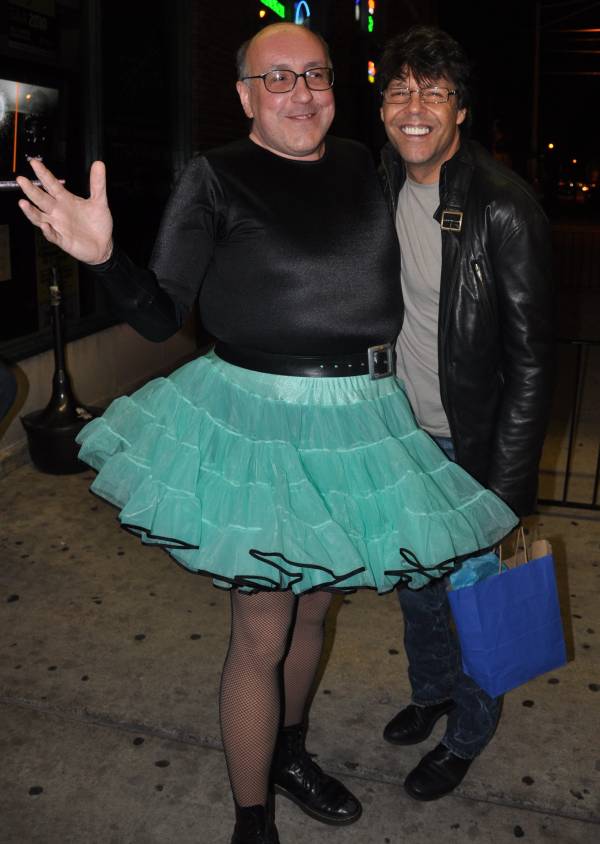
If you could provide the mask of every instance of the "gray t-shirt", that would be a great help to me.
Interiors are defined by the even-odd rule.
[[[438,321],[441,272],[441,229],[433,216],[439,204],[439,184],[420,185],[407,178],[400,192],[396,216],[396,225],[402,255],[401,280],[405,309],[404,323],[396,345],[398,376],[404,381],[409,399],[418,422],[426,431],[435,436],[450,436],[449,424],[441,402],[438,372]]]

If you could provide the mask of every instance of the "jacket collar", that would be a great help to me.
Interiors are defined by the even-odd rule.
[[[440,206],[435,216],[444,228],[443,218],[445,214],[452,215],[458,213],[461,219],[465,209],[474,169],[474,150],[473,143],[465,140],[453,157],[443,164],[440,173]],[[449,230],[453,230],[451,225]]]
[[[472,141],[464,139],[454,156],[442,165],[440,176],[440,206],[434,216],[439,223],[445,211],[454,212],[464,212],[467,198],[475,166],[475,159],[477,144]],[[389,141],[382,149],[381,158],[383,170],[385,174],[391,207],[395,210],[399,192],[406,179],[406,169],[402,160],[392,145]]]

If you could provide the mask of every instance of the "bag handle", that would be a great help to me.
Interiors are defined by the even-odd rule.
[[[499,546],[499,568],[498,573],[501,573],[503,562],[505,562],[508,566],[508,560],[512,560],[516,566],[520,564],[518,558],[520,549],[522,549],[523,559],[521,564],[528,563],[528,557],[527,546],[524,527],[520,525],[517,530],[515,538],[515,542],[512,556],[503,561],[502,548],[501,543]]]

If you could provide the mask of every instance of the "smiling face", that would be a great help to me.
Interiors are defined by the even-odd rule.
[[[384,101],[381,110],[381,117],[385,125],[387,136],[406,165],[408,174],[413,181],[424,184],[432,184],[438,181],[442,164],[453,156],[460,144],[460,133],[459,126],[466,118],[466,109],[457,107],[456,97],[451,95],[446,103],[434,104],[423,103],[417,94],[412,94],[409,102],[405,104],[391,104]],[[419,84],[410,70],[406,75],[391,81],[388,88],[399,85],[412,89],[425,87],[424,83]],[[434,86],[444,87],[452,90],[455,86],[446,76],[437,79],[427,80],[427,87]]]
[[[299,78],[292,91],[282,94],[268,92],[261,78],[237,82],[237,88],[246,116],[252,119],[251,139],[259,145],[282,157],[315,160],[322,156],[324,149],[324,138],[333,120],[335,108],[332,89],[311,92],[303,78]],[[286,69],[301,73],[312,68],[329,66],[329,61],[322,44],[310,31],[301,26],[290,24],[270,27],[260,32],[250,44],[246,57],[247,74],[252,76],[278,69]]]

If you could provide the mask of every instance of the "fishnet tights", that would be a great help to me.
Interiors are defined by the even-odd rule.
[[[325,616],[331,600],[331,593],[317,592],[297,597],[290,592],[261,592],[247,594],[231,590],[231,640],[223,671],[220,693],[221,730],[233,796],[239,806],[266,805],[269,775],[278,730],[282,721],[287,725],[300,723],[321,654]],[[285,704],[285,712],[282,720],[281,703],[282,684]]]
[[[323,646],[324,624],[326,614],[331,602],[332,594],[327,592],[316,592],[299,597],[297,604],[297,612],[290,646],[283,666],[284,688],[284,699],[285,703],[283,725],[289,726],[301,723],[305,714],[306,703],[316,674]]]

